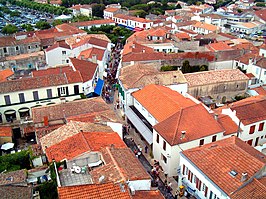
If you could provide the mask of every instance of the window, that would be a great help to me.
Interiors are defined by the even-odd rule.
[[[166,143],[167,142],[163,141],[163,150],[166,150]]]
[[[255,125],[252,125],[250,128],[249,134],[253,134],[255,130]]]
[[[25,100],[24,93],[19,93],[19,99],[21,103],[25,102]]]
[[[66,55],[66,51],[62,51],[62,55]]]
[[[264,71],[264,75],[266,75],[266,71]]]
[[[19,49],[18,45],[17,47],[16,45],[16,51],[20,50]]]
[[[236,62],[236,66],[238,66],[238,64],[240,63]]]
[[[10,105],[11,103],[10,97],[11,96],[8,95],[4,96],[4,97],[6,105]]]
[[[79,94],[79,85],[74,85],[74,94],[77,95]]]
[[[28,46],[28,49],[31,49],[31,46]]]
[[[7,53],[7,48],[3,48],[4,53]]]
[[[47,98],[52,98],[52,89],[47,89]]]
[[[187,167],[183,164],[183,167],[182,174],[185,175]]]
[[[38,45],[35,45],[35,48],[38,48]]]
[[[33,96],[34,100],[39,100],[38,91],[33,91]]]
[[[255,146],[258,146],[259,138],[258,136],[255,141]]]
[[[66,60],[66,63],[69,63],[69,60]]]
[[[192,184],[193,180],[192,182],[193,179],[194,173],[193,175],[192,171],[189,179],[189,180]]]
[[[200,142],[199,146],[203,145],[204,143],[204,139],[201,139]]]
[[[161,155],[162,159],[165,164],[167,164],[167,159],[162,153]]]
[[[196,176],[194,174],[193,183],[195,183],[196,184],[198,180]]]
[[[206,186],[203,182],[202,191],[205,192],[206,188]]]
[[[263,131],[264,127],[264,122],[263,122],[259,124],[259,128],[258,131]]]
[[[157,134],[156,141],[158,144],[159,142],[159,134]]]
[[[58,92],[58,96],[60,97],[61,96],[69,95],[68,88],[69,87],[59,87],[61,88],[57,88]]]
[[[249,140],[246,142],[251,146],[252,146],[253,140],[253,139]]]
[[[217,138],[217,135],[213,135],[215,136],[212,136],[212,142],[215,142]]]

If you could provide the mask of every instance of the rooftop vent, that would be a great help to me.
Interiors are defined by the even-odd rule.
[[[186,131],[181,131],[181,137],[180,138],[181,140],[185,138]]]
[[[99,183],[102,184],[104,182],[105,176],[102,175],[99,179]]]
[[[245,173],[242,173],[241,180],[241,182],[243,182],[247,180],[248,176],[247,172],[243,172]]]
[[[232,177],[236,177],[237,173],[238,174],[235,170],[231,170],[229,173]]]

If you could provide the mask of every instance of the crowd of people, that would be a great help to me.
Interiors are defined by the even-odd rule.
[[[120,43],[116,43],[118,44],[112,49],[111,56],[111,58],[106,70],[105,71],[107,75],[106,74],[105,82],[105,86],[103,89],[102,96],[104,100],[108,103],[113,103],[113,91],[116,89],[117,79],[116,77],[117,73],[118,66],[120,62],[120,53],[123,47],[124,46]]]

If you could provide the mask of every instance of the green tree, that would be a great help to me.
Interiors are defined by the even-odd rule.
[[[11,12],[10,15],[12,17],[19,17],[21,13],[18,11],[13,11],[15,12]]]
[[[146,18],[145,17],[148,13],[143,10],[139,10],[135,12],[134,15],[142,18]]]
[[[47,22],[43,21],[39,21],[37,22],[35,27],[41,30],[48,29],[52,26]]]
[[[61,20],[55,20],[52,22],[52,26],[56,27],[54,26],[58,25],[63,24],[63,21]]]
[[[182,67],[181,71],[184,73],[190,73],[191,72],[191,68],[190,64],[188,60],[185,60],[182,65]]]
[[[103,4],[95,4],[94,6],[93,4],[92,10],[93,16],[102,17],[103,17],[103,10],[105,9],[105,5]]]
[[[6,26],[2,28],[2,33],[5,34],[12,34],[18,32],[18,29],[15,25],[9,24],[7,25]]]
[[[182,9],[181,5],[179,4],[177,4],[176,9]]]
[[[32,25],[30,24],[23,24],[21,27],[27,32],[33,31],[34,29]]]

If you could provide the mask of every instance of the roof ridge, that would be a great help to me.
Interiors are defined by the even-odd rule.
[[[181,110],[177,112],[173,114],[179,113],[178,112],[180,112],[178,119],[178,122],[175,129],[175,133],[173,137],[171,145],[172,144],[173,145],[178,133],[179,132],[177,132],[179,128],[178,128],[180,123],[181,119],[180,120],[183,110],[183,108],[181,108]]]
[[[106,147],[106,150],[114,164],[118,171],[120,175],[124,181],[125,183],[126,181],[126,179],[124,175],[121,171],[119,166],[118,165],[118,164],[112,155],[109,147]]]

